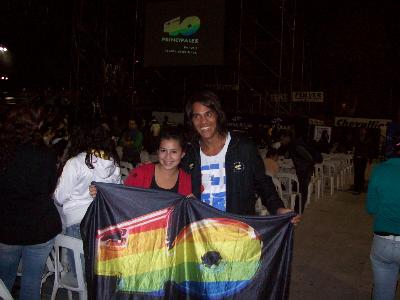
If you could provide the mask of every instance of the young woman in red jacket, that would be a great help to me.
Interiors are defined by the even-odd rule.
[[[124,181],[124,185],[129,186],[175,192],[187,197],[192,194],[191,176],[178,167],[185,153],[185,144],[183,136],[177,129],[164,129],[160,136],[160,142],[158,152],[158,163],[144,164],[132,170],[129,175]],[[90,193],[92,197],[95,197],[97,192],[95,186],[90,186]]]
[[[160,142],[158,152],[158,163],[144,164],[132,170],[124,182],[125,186],[130,186],[169,191],[178,193],[182,195],[187,196],[192,193],[191,179],[189,174],[178,167],[185,153],[185,148],[183,136],[177,130],[171,129],[162,131],[160,138]]]

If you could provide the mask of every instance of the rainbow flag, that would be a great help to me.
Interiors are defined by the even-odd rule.
[[[118,185],[96,183],[98,191],[96,199],[89,209],[81,225],[81,230],[84,241],[88,290],[91,299],[284,299],[288,297],[292,236],[291,216],[267,217],[248,217],[233,215],[217,210],[194,198],[188,199],[173,193],[131,188]]]

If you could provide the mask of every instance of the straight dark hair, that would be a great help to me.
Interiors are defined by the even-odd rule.
[[[179,128],[175,127],[165,127],[167,128],[163,128],[160,133],[160,144],[157,146],[160,146],[162,140],[174,140],[178,141],[179,144],[183,151],[185,151],[186,147],[186,141],[183,132]]]
[[[227,126],[226,116],[222,108],[221,103],[219,97],[213,92],[209,90],[202,90],[195,93],[188,97],[186,105],[186,115],[190,129],[196,134],[196,137],[198,137],[198,133],[193,126],[192,119],[193,114],[192,107],[195,102],[199,103],[209,108],[214,111],[217,115],[217,130],[219,134],[224,136],[228,133]]]

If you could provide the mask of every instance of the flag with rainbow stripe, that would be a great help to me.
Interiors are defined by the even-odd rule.
[[[118,185],[97,183],[97,198],[89,208],[81,225],[86,261],[86,273],[88,292],[91,299],[284,299],[288,298],[293,228],[290,222],[292,215],[260,217],[256,216],[239,216],[220,211],[194,198],[186,198],[174,193],[133,188]]]

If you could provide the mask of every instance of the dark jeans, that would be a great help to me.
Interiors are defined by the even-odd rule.
[[[10,292],[14,284],[19,263],[22,257],[22,273],[20,293],[19,300],[41,300],[41,280],[46,264],[47,258],[54,244],[54,238],[46,242],[40,244],[28,245],[9,245],[0,243],[0,277]]]
[[[355,156],[353,162],[354,160],[354,190],[357,192],[363,192],[365,187],[365,172],[367,164],[368,159],[364,157],[359,157]]]

